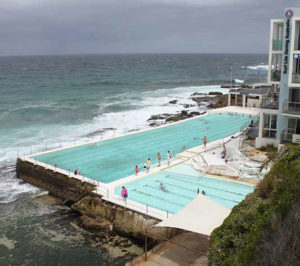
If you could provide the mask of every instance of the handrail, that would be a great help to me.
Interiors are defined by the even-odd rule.
[[[300,102],[295,102],[286,100],[284,101],[283,102],[282,112],[288,113],[292,113],[299,114],[300,112]]]

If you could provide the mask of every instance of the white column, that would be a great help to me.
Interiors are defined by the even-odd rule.
[[[245,109],[246,105],[246,95],[241,96],[243,97],[243,106]]]
[[[237,106],[237,96],[239,95],[235,94],[235,106]]]
[[[231,104],[231,95],[229,91],[228,93],[228,106],[232,105]]]
[[[263,133],[262,135],[263,131],[263,112],[260,112],[259,128],[259,132],[258,137],[261,138],[263,137]]]

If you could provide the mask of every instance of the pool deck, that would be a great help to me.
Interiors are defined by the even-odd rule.
[[[116,187],[141,179],[165,169],[183,163],[187,163],[193,166],[197,169],[197,163],[199,167],[199,159],[209,166],[226,166],[223,160],[218,156],[208,152],[210,151],[220,149],[224,143],[228,143],[232,140],[232,136],[221,139],[208,143],[206,149],[202,145],[186,150],[172,158],[170,165],[163,161],[160,167],[156,166],[152,167],[148,172],[144,171],[139,173],[138,176],[132,175],[106,184],[84,176],[79,175],[75,175],[69,171],[68,171],[43,163],[32,158],[34,156],[61,150],[68,149],[92,143],[96,143],[102,140],[107,140],[112,138],[101,139],[65,147],[61,147],[57,149],[40,152],[26,156],[26,155],[19,157],[20,160],[29,162],[35,165],[38,165],[43,167],[65,175],[96,186],[95,193],[103,197],[102,199],[115,204],[149,216],[161,220],[163,220],[173,215],[168,213],[128,199],[125,201],[119,196],[114,193]],[[254,117],[259,114],[260,110],[256,108],[246,108],[231,106],[218,109],[210,110],[204,115],[202,117],[209,114],[221,113],[238,114],[250,115]],[[243,181],[239,180],[235,180],[220,176],[211,176],[214,178],[219,178],[224,180],[250,185],[256,185],[252,182]],[[151,128],[149,129],[142,130],[135,132],[131,132],[127,134],[134,134],[150,130],[154,130],[157,128]],[[176,122],[174,123],[181,123],[187,120],[196,119],[200,117],[198,116],[192,118]],[[233,136],[237,138],[241,133],[240,131]],[[170,124],[160,126],[162,127],[170,126]],[[121,135],[113,138],[121,137],[125,135]],[[215,153],[219,154],[219,151]]]

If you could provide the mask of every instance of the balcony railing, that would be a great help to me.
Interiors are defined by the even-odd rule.
[[[284,113],[295,114],[300,114],[300,102],[291,102],[286,100],[283,104],[283,108],[282,112]]]
[[[269,97],[265,97],[265,95],[262,99],[261,104],[261,108],[268,109],[273,109],[278,110],[279,106],[278,100],[277,99],[279,98]]]
[[[280,139],[281,143],[292,142],[293,137],[293,133],[289,133],[283,132],[280,134]]]
[[[280,74],[281,76],[281,70],[279,69],[275,69],[271,71],[271,81],[279,82],[281,77]]]
[[[295,83],[300,84],[300,73],[296,73],[292,74],[292,83]]]

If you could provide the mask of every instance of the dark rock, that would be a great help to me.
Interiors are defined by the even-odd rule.
[[[192,96],[196,96],[203,95],[207,95],[204,93],[200,93],[196,92],[191,95]]]
[[[183,107],[186,108],[195,107],[195,105],[193,104],[183,104]]]
[[[105,132],[108,131],[112,130],[116,130],[116,128],[102,128],[97,130],[96,130],[85,135],[83,136],[86,137],[91,137],[95,136],[100,135]]]
[[[184,119],[181,113],[177,114],[171,116],[166,119],[166,122],[176,122],[181,120]]]
[[[210,92],[207,94],[212,95],[223,95],[223,93],[221,92]]]
[[[192,97],[191,100],[192,100],[199,104],[204,102],[208,102],[212,100],[216,100],[221,96],[216,95],[218,96],[211,95],[211,96],[206,95],[208,96],[202,97]]]
[[[181,115],[185,116],[189,114],[188,113],[186,110],[182,110],[181,113]]]
[[[92,217],[87,215],[83,215],[78,219],[80,219],[84,226],[89,229],[93,229],[95,230],[99,229],[103,230],[107,228],[108,226],[108,221],[106,221],[102,219],[94,217]]]
[[[154,127],[159,126],[159,124],[154,122],[153,122],[149,124],[149,126]]]
[[[190,111],[190,115],[195,116],[200,115],[200,112],[196,111],[192,111],[191,113]]]
[[[168,102],[171,104],[175,104],[179,101],[177,100],[172,100]]]
[[[170,116],[171,114],[164,113],[164,114],[153,115],[146,121],[157,120],[163,120]]]

